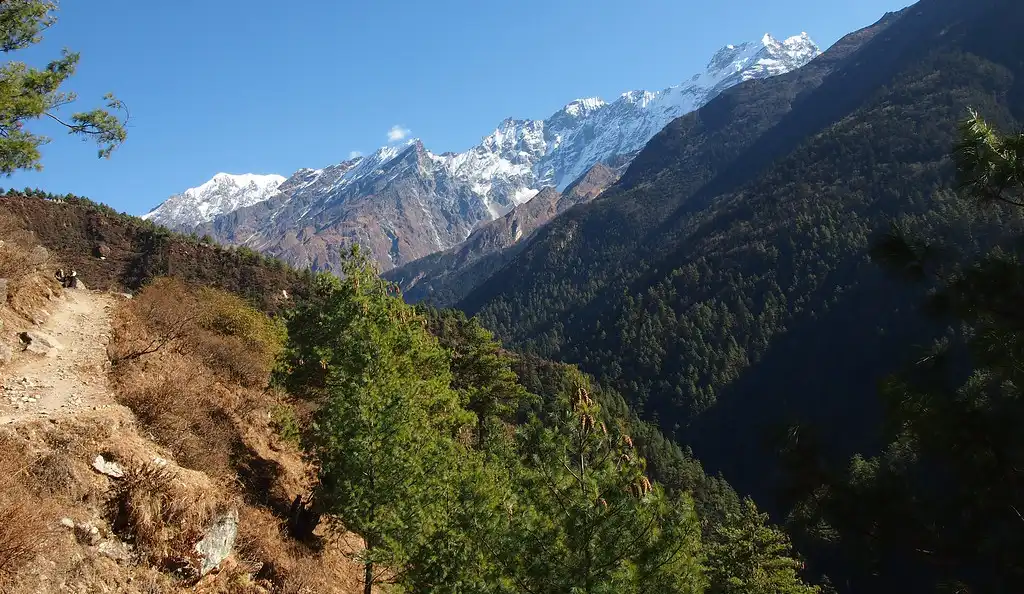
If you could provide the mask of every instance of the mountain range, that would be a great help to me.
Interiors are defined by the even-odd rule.
[[[702,522],[701,540],[737,539],[741,548],[709,549],[707,562],[762,559],[764,563],[707,591],[880,593],[1017,592],[1024,579],[1022,515],[1024,492],[1019,304],[1024,297],[1024,210],[1020,202],[1024,113],[1024,4],[1017,0],[921,0],[839,40],[799,68],[754,74],[666,124],[635,151],[629,141],[576,159],[567,140],[547,145],[559,117],[595,120],[618,102],[578,101],[542,122],[509,122],[467,153],[437,155],[415,140],[321,170],[304,169],[287,179],[219,176],[149,218],[197,212],[187,228],[331,270],[336,247],[356,240],[371,248],[409,300],[427,301],[416,310],[452,348],[448,372],[482,377],[500,352],[515,353],[517,381],[585,396],[588,380],[623,420],[657,480],[691,494],[702,518],[761,517],[739,500],[748,495],[786,527],[802,557],[779,564],[764,552],[778,548],[756,524]],[[253,289],[279,307],[314,278],[247,250],[227,249],[132,220],[82,209],[73,200],[14,200],[16,218],[35,219],[35,233],[87,275],[104,266],[111,284],[168,275]],[[788,590],[759,569],[768,565],[812,577],[822,588]],[[753,55],[787,43],[723,49]],[[490,341],[492,332],[502,344],[472,348],[469,336]]]
[[[747,80],[768,78],[799,68],[821,53],[806,33],[780,41],[767,34],[759,41],[727,46],[715,53],[704,70],[681,84],[655,92],[630,90],[610,104],[596,97],[570,102],[545,120],[506,119],[477,145],[462,153],[432,153],[418,139],[382,147],[372,154],[320,169],[301,169],[289,177],[218,174],[213,180],[169,198],[145,217],[175,229],[209,235],[222,242],[246,246],[279,257],[298,266],[330,271],[338,266],[339,248],[356,242],[370,249],[383,271],[456,246],[467,239],[479,224],[498,219],[536,196],[544,187],[563,191],[599,162],[619,171],[665,124],[707,103],[724,90]]]
[[[534,234],[497,272],[486,276],[468,295],[441,302],[477,316],[512,348],[581,366],[624,394],[629,402],[745,493],[782,515],[788,512],[780,453],[796,439],[823,445],[813,455],[842,467],[855,452],[874,454],[881,449],[882,405],[877,396],[878,385],[912,356],[916,361],[941,330],[918,310],[925,291],[895,282],[869,260],[871,241],[898,223],[909,233],[940,237],[966,262],[1021,231],[1021,216],[977,209],[957,197],[950,160],[961,122],[974,108],[1003,130],[1019,129],[1024,119],[1024,47],[1015,29],[1024,20],[1024,4],[1002,0],[924,0],[843,38],[806,66],[781,76],[731,88],[700,109],[669,124],[646,145],[620,179],[595,200],[567,211]],[[859,591],[877,591],[868,581]]]

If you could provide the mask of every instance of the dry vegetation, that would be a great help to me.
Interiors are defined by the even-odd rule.
[[[33,234],[22,229],[22,225],[10,213],[0,212],[0,275],[6,282],[5,306],[11,311],[5,317],[12,315],[25,320],[34,320],[47,303],[62,291],[53,274],[55,267],[49,251],[37,245]]]
[[[47,547],[51,528],[48,524],[53,511],[51,507],[38,505],[42,499],[36,491],[28,473],[32,466],[24,463],[28,458],[22,446],[5,437],[0,442],[0,580],[8,580]]]
[[[218,509],[237,508],[240,519],[232,588],[262,587],[277,592],[347,592],[358,590],[357,570],[348,559],[351,543],[322,538],[313,543],[298,542],[289,536],[285,527],[290,502],[296,496],[308,493],[310,470],[293,443],[278,434],[275,421],[289,406],[280,393],[266,387],[284,340],[283,327],[232,294],[206,288],[196,288],[166,277],[155,281],[116,311],[109,355],[114,364],[112,379],[117,399],[133,411],[146,431],[182,466],[203,474],[212,486],[204,491],[218,493],[218,500],[196,499],[183,510],[176,502],[189,500],[188,495],[174,494],[161,470],[148,469],[125,483],[129,491],[142,492],[149,503],[136,503],[124,499],[140,518],[163,517],[168,527],[183,523],[179,518],[192,517],[186,524],[204,525]],[[166,562],[175,555],[175,537],[157,539],[166,549],[159,549],[150,535],[138,535],[156,555],[150,563]],[[140,523],[159,532],[161,523],[148,519]],[[148,485],[144,490],[130,488],[134,483]],[[182,543],[194,542],[186,536]]]
[[[0,593],[103,592],[162,594],[186,592],[233,593],[343,593],[360,591],[357,568],[350,562],[351,552],[362,545],[356,537],[319,534],[310,542],[299,542],[287,533],[287,516],[292,498],[309,492],[310,470],[284,426],[294,432],[294,412],[284,395],[267,387],[283,341],[283,327],[232,294],[158,278],[132,299],[122,300],[114,314],[108,354],[113,364],[110,371],[111,399],[122,405],[49,421],[24,422],[0,428]],[[52,276],[57,264],[8,218],[0,217],[0,278],[8,280],[7,305],[0,314],[8,343],[15,326],[26,326],[53,310],[61,289]],[[203,578],[198,577],[195,544],[214,519],[228,511],[239,514],[238,534],[232,556]],[[115,480],[97,472],[90,466],[98,453],[122,466],[125,477]]]

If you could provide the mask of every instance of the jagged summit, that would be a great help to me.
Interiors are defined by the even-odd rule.
[[[800,67],[821,53],[809,36],[804,33],[780,41],[767,33],[758,41],[726,46],[713,55],[706,69],[680,84],[658,91],[632,90],[609,102],[595,96],[573,100],[544,120],[506,118],[477,145],[463,152],[431,153],[418,138],[390,144],[370,154],[320,169],[301,169],[282,183],[259,185],[247,192],[237,192],[240,175],[231,182],[206,182],[213,190],[176,195],[146,216],[175,228],[190,230],[215,220],[217,216],[275,198],[240,222],[214,224],[213,233],[225,242],[244,237],[245,244],[280,255],[297,265],[312,265],[333,259],[334,243],[357,241],[371,248],[385,269],[463,242],[480,222],[497,219],[549,186],[562,191],[596,164],[630,158],[669,122],[704,105],[725,89],[743,81],[777,75]],[[331,234],[330,242],[313,241],[310,234]],[[230,225],[243,225],[246,233],[236,233]],[[332,237],[337,230],[345,239]]]
[[[278,188],[287,179],[281,175],[231,174],[220,172],[206,182],[172,197],[142,217],[165,225],[181,227],[183,222],[195,225],[213,220],[216,216],[261,202],[275,194]]]
[[[600,108],[605,106],[606,102],[601,97],[590,97],[575,100],[565,105],[562,109],[563,112],[573,117],[584,117]]]

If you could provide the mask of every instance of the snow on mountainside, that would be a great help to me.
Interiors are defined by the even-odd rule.
[[[657,92],[633,91],[623,93],[615,102],[608,104],[597,98],[579,100],[568,105],[546,121],[552,148],[537,165],[538,177],[544,185],[554,185],[561,191],[595,164],[613,156],[631,154],[641,149],[648,141],[671,121],[701,107],[727,88],[747,80],[778,75],[799,68],[821,53],[807,33],[780,42],[767,34],[758,42],[725,46],[712,57],[705,72],[697,74],[684,83]]]
[[[759,41],[724,47],[711,58],[706,69],[681,84],[658,91],[629,91],[610,103],[598,98],[577,99],[544,120],[507,119],[492,133],[466,152],[435,154],[425,149],[419,140],[383,147],[372,154],[322,169],[302,169],[286,180],[238,192],[217,179],[172,198],[149,214],[154,221],[187,231],[200,227],[220,241],[239,243],[274,254],[300,266],[336,267],[338,247],[355,241],[369,248],[385,270],[461,243],[480,222],[497,219],[550,186],[562,191],[596,164],[630,158],[669,122],[704,105],[725,89],[742,82],[781,74],[803,66],[821,52],[806,33],[780,41],[767,34]],[[215,191],[199,191],[214,183]]]
[[[193,227],[212,220],[217,216],[263,201],[274,195],[286,178],[279,175],[261,175],[251,174],[235,175],[224,173],[217,173],[212,179],[197,187],[188,189],[180,194],[173,196],[142,217],[170,227],[183,228]]]

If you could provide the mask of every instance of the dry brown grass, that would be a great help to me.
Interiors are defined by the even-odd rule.
[[[194,573],[198,561],[192,549],[216,518],[230,509],[232,505],[224,490],[211,482],[205,476],[147,462],[132,462],[127,465],[125,477],[118,483],[116,492],[110,503],[114,530],[127,541],[132,542],[152,565]]]
[[[249,566],[259,584],[282,594],[310,594],[314,593],[339,594],[362,591],[359,581],[361,567],[352,563],[347,542],[329,542],[324,546],[315,549],[290,539],[284,532],[281,521],[264,509],[245,507],[240,518],[240,528],[236,548],[240,559]]]
[[[33,461],[30,453],[21,445],[8,438],[1,438],[0,443],[0,586],[6,585],[17,573],[47,547],[52,537],[51,529],[48,523],[54,508],[32,488],[28,473]]]
[[[36,244],[34,237],[30,232],[24,230],[21,223],[8,213],[0,212],[0,241],[4,242],[0,246],[0,277],[10,279],[17,279],[31,274],[35,269],[32,251]]]
[[[108,349],[111,360],[117,362],[135,359],[162,351],[177,352],[195,358],[224,379],[252,388],[264,388],[283,346],[284,329],[235,295],[208,288],[194,288],[176,279],[160,278],[154,280],[129,303],[120,308],[114,321],[114,337]]]
[[[56,267],[47,250],[38,247],[34,236],[29,232],[24,230],[20,221],[8,213],[0,211],[0,277],[7,280],[6,305],[21,318],[33,321],[39,312],[47,306],[49,300],[62,291],[52,274]]]
[[[6,594],[87,593],[173,594],[188,592],[247,592],[265,594],[267,590],[254,586],[247,567],[229,563],[197,584],[163,569],[193,562],[190,556],[196,535],[204,530],[213,514],[236,504],[229,489],[200,473],[177,468],[162,470],[147,462],[166,453],[137,434],[130,418],[111,418],[110,412],[52,423],[45,422],[0,429],[0,463],[17,464],[18,470],[2,475],[19,479],[15,489],[5,488],[0,493],[0,515],[5,527],[21,527],[19,534],[33,536],[27,541],[37,545],[30,554],[11,555],[9,564],[15,571],[0,576],[0,591]],[[105,538],[122,538],[134,540],[137,562],[120,563],[103,555],[97,548],[77,542],[73,533],[58,522],[64,516],[99,527]],[[90,462],[97,452],[122,463],[128,471],[128,481],[112,480],[90,469]],[[29,494],[19,501],[32,503],[33,508],[6,504],[17,493]]]
[[[128,361],[118,367],[114,376],[114,387],[119,401],[131,409],[157,442],[169,449],[179,464],[221,478],[232,476],[232,445],[237,439],[237,431],[227,412],[234,400],[230,390],[216,380],[215,376],[204,366],[196,364],[191,358],[176,352],[165,352],[151,358]]]
[[[177,559],[174,552],[190,540],[187,533],[169,537],[162,531],[178,525],[202,526],[221,502],[230,500],[240,515],[236,554],[238,562],[195,584],[195,591],[220,592],[346,593],[359,591],[359,568],[350,559],[350,550],[330,541],[314,547],[294,541],[284,528],[288,505],[295,495],[309,492],[312,472],[295,445],[280,438],[274,430],[274,412],[285,403],[285,395],[265,388],[282,343],[280,328],[236,297],[205,289],[194,289],[177,281],[158,280],[131,300],[122,302],[114,313],[114,330],[108,350],[113,361],[112,380],[118,401],[131,409],[149,435],[169,450],[176,463],[212,478],[215,499],[189,499],[168,486],[170,478],[150,469],[129,480],[115,507],[128,512],[123,524],[140,527],[124,531],[150,552],[152,564]],[[186,509],[177,510],[173,501],[186,501]],[[165,516],[173,519],[163,523],[155,519]]]

